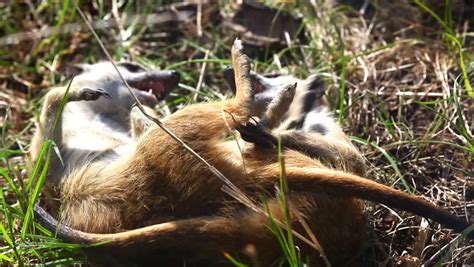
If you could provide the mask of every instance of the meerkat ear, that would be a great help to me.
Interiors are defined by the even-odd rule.
[[[121,62],[117,64],[122,67],[123,67],[129,71],[132,72],[136,73],[141,72],[146,72],[147,70],[142,66],[136,63],[130,62]]]
[[[301,84],[299,90],[304,93],[304,98],[302,103],[303,105],[302,110],[307,112],[321,106],[329,106],[326,96],[326,84],[324,80],[317,74],[313,74],[305,79]]]
[[[227,65],[224,70],[223,77],[224,75],[224,80],[226,81],[230,88],[233,92],[235,95],[236,88],[234,74],[233,68],[232,67]]]
[[[66,66],[65,70],[63,73],[64,76],[68,79],[70,79],[85,72],[90,69],[90,65],[86,64],[73,64],[75,65],[70,65]]]
[[[326,85],[323,79],[317,74],[312,74],[304,80],[302,84],[301,83],[301,88],[304,88],[304,90],[312,91],[316,93],[318,97],[323,97],[321,96],[325,95],[326,89]]]

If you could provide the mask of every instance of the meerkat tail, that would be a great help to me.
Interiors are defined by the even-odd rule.
[[[184,219],[157,224],[123,232],[105,234],[97,233],[88,233],[76,230],[60,223],[38,205],[35,205],[34,210],[36,218],[41,225],[52,232],[57,233],[57,237],[64,241],[78,244],[89,245],[100,243],[103,246],[112,248],[116,247],[147,246],[155,248],[164,248],[187,244],[191,241],[196,241],[200,246],[206,243],[213,244],[221,243],[233,238],[242,237],[242,233],[249,231],[248,227],[242,227],[240,223],[232,218],[215,216],[209,217],[199,217],[188,219]]]
[[[419,197],[408,194],[359,176],[344,172],[329,169],[311,168],[304,168],[286,167],[286,174],[290,189],[298,191],[321,192],[342,196],[347,196],[367,200],[372,202],[384,204],[390,207],[410,212],[423,217],[430,219],[457,231],[461,232],[471,225],[470,223],[453,215],[447,211],[442,209]],[[273,176],[278,177],[280,171],[275,168]],[[474,233],[469,233],[468,238],[474,238]]]
[[[302,192],[304,191],[313,193],[322,192],[335,195],[353,197],[387,205],[394,208],[407,211],[432,220],[457,231],[461,232],[471,225],[469,223],[432,204],[421,198],[408,194],[359,176],[343,172],[327,169],[286,167],[286,175],[290,189]],[[152,243],[156,246],[178,245],[177,238],[181,237],[187,240],[191,238],[209,238],[210,233],[220,233],[219,238],[223,235],[230,237],[240,236],[242,230],[234,225],[235,221],[230,218],[218,217],[202,217],[163,223],[119,233],[107,234],[96,234],[82,232],[60,224],[39,206],[35,206],[34,210],[37,220],[45,227],[51,231],[56,232],[58,237],[65,241],[82,244],[90,244],[104,242],[106,246],[121,247]],[[275,182],[279,171],[277,167],[261,171],[271,176],[267,181]],[[469,233],[468,238],[474,238],[474,233]],[[224,224],[226,231],[221,231]]]

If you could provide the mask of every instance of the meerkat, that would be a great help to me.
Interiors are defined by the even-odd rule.
[[[278,129],[282,130],[295,129],[301,129],[307,132],[321,130],[315,121],[319,121],[318,123],[332,122],[333,120],[330,113],[324,114],[327,118],[322,118],[305,120],[307,116],[313,113],[322,113],[321,109],[327,109],[328,104],[325,97],[325,82],[316,74],[311,75],[305,79],[299,79],[290,75],[277,75],[277,74],[266,76],[259,74],[255,72],[251,72],[250,76],[253,85],[256,89],[255,102],[251,115],[259,117],[263,115],[267,110],[268,105],[285,86],[292,83],[296,83],[297,85],[293,103],[288,109],[282,118],[278,123]],[[227,67],[224,71],[224,77],[231,90],[235,92],[235,85],[233,68]]]
[[[266,117],[268,121],[263,123],[265,128],[274,130],[281,137],[284,147],[307,152],[311,157],[316,157],[325,164],[339,170],[344,170],[361,176],[365,176],[366,166],[365,161],[358,150],[351,142],[334,119],[325,95],[325,83],[318,75],[314,74],[302,80],[289,75],[282,75],[267,77],[251,71],[250,77],[253,85],[256,89],[255,101],[252,115],[258,117]],[[224,70],[224,78],[233,91],[235,91],[235,84],[232,80],[234,76],[233,69],[229,67]],[[280,96],[285,90],[286,84],[296,84],[295,92],[288,100]],[[281,100],[287,101],[286,105],[274,105]],[[275,145],[277,139],[274,137],[267,140]],[[252,136],[257,136],[254,128]],[[273,108],[269,107],[273,104]]]
[[[36,131],[31,144],[30,153],[32,160],[36,161],[43,142],[48,139],[52,140],[58,146],[61,158],[53,152],[45,190],[48,194],[47,201],[52,206],[58,207],[59,191],[64,178],[72,172],[96,161],[100,161],[106,164],[126,154],[130,153],[137,137],[137,132],[141,130],[141,122],[136,120],[131,122],[129,116],[134,100],[121,80],[110,62],[101,62],[94,64],[86,64],[76,65],[78,74],[72,81],[67,98],[67,102],[61,115],[60,113],[60,104],[66,92],[66,87],[60,87],[52,89],[46,94]],[[172,71],[161,71],[147,70],[137,64],[129,62],[121,62],[116,65],[137,96],[150,114],[157,116],[152,108],[170,92],[177,84],[179,80],[179,73]],[[60,116],[55,131],[52,126],[56,120],[56,116]]]
[[[138,134],[136,145],[130,153],[104,166],[99,162],[94,162],[73,171],[65,178],[61,188],[61,226],[37,206],[34,210],[43,225],[52,230],[58,228],[58,236],[64,240],[85,244],[102,243],[102,245],[83,248],[94,262],[107,264],[122,263],[170,263],[218,261],[223,250],[245,257],[240,251],[250,242],[258,248],[257,259],[265,266],[270,265],[281,255],[276,239],[267,228],[269,221],[266,216],[241,207],[221,190],[222,184],[201,162],[155,125],[151,125]],[[360,248],[367,238],[364,205],[359,199],[370,200],[427,217],[459,231],[463,230],[469,224],[422,199],[396,190],[351,173],[333,169],[324,164],[325,160],[310,155],[303,149],[286,148],[283,152],[287,180],[290,191],[288,196],[293,212],[300,212],[306,219],[330,262],[336,266],[356,260]],[[239,130],[247,140],[257,140],[261,134],[272,143],[273,132],[248,122],[252,111],[255,92],[250,81],[250,60],[242,52],[242,44],[236,40],[232,49],[232,60],[235,73],[236,97],[224,101],[190,105],[162,120],[165,125],[250,197],[256,199],[263,195],[267,197],[269,210],[277,218],[283,218],[273,189],[281,177],[277,151],[273,148],[256,142],[248,146],[243,152],[243,164],[239,151],[228,141],[222,141],[228,127]],[[297,242],[301,252],[313,258],[312,263],[322,262],[318,253],[303,243]],[[295,230],[303,230],[296,216],[289,216]],[[277,117],[283,112],[271,111]],[[267,118],[272,121],[271,113]],[[287,90],[296,90],[290,86]],[[131,116],[137,115],[133,110]]]

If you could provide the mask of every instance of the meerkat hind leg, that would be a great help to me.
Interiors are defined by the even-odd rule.
[[[254,100],[255,93],[250,80],[250,59],[242,52],[243,48],[240,40],[236,40],[231,50],[233,67],[235,71],[236,93],[235,97],[221,102],[207,103],[198,104],[186,107],[167,118],[164,122],[175,134],[185,141],[193,142],[214,139],[220,139],[223,134],[228,130],[228,124],[232,130],[238,125],[246,123],[250,116]],[[222,115],[224,111],[224,120]]]
[[[235,40],[231,51],[232,57],[232,62],[235,74],[236,90],[236,97],[234,97],[244,104],[241,108],[245,110],[251,110],[253,104],[253,100],[255,93],[254,89],[251,82],[250,71],[250,59],[243,52],[243,48],[242,43],[239,39]]]

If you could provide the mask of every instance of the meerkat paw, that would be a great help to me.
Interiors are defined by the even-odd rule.
[[[277,137],[260,124],[253,122],[249,122],[245,124],[236,125],[236,129],[240,134],[242,139],[247,142],[255,144],[259,146],[266,147],[274,147],[278,142]]]

